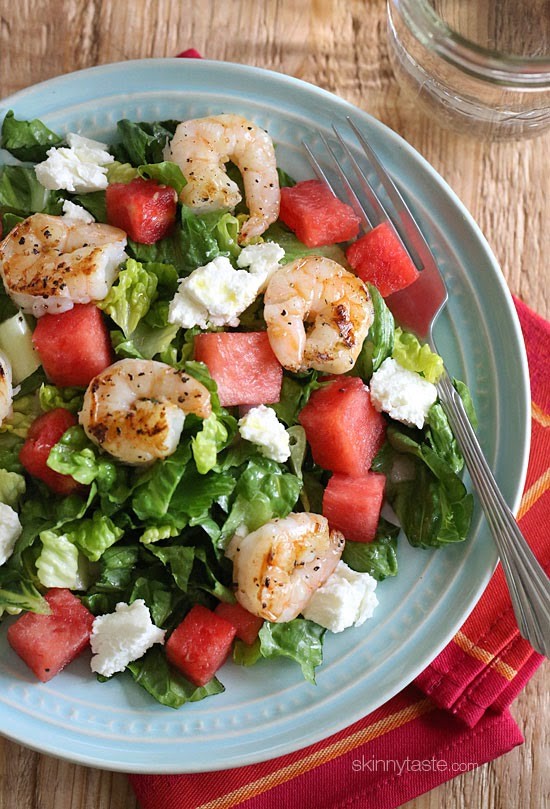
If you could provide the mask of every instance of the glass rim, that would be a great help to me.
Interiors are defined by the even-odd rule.
[[[498,84],[502,84],[529,89],[537,89],[550,88],[550,57],[517,57],[477,45],[456,32],[441,19],[427,0],[387,0],[402,16],[415,37],[448,62],[459,67],[475,77]]]

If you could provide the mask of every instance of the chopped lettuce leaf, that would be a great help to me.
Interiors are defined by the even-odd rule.
[[[171,234],[151,245],[145,245],[129,240],[128,250],[138,261],[167,263],[175,266],[181,276],[187,275],[197,268],[203,266],[219,256],[237,256],[240,251],[237,239],[239,226],[238,219],[228,212],[215,212],[198,215],[186,206],[181,206],[180,220]]]
[[[374,313],[374,318],[355,365],[350,374],[360,377],[367,382],[373,374],[387,357],[391,356],[394,345],[395,323],[393,316],[377,288],[371,284],[367,284],[373,305]]]
[[[9,110],[6,115],[2,124],[0,139],[0,147],[6,150],[16,158],[24,162],[29,161],[37,163],[46,159],[48,149],[58,146],[63,142],[62,138],[52,131],[38,119],[26,120],[16,120],[13,110]]]
[[[106,549],[118,542],[124,534],[123,530],[115,525],[110,517],[96,510],[91,517],[80,520],[75,524],[65,527],[66,534],[91,562],[96,562],[101,558]]]
[[[67,387],[60,388],[52,384],[47,384],[43,383],[39,389],[39,401],[42,411],[46,412],[61,407],[73,413],[77,413],[81,410],[83,401],[83,391],[77,388]]]
[[[418,433],[392,423],[388,428],[386,442],[373,461],[372,469],[387,474],[386,496],[397,516],[410,545],[424,548],[437,547],[452,542],[464,541],[468,533],[473,511],[473,498],[445,458],[438,455],[426,442],[418,439]],[[412,475],[392,478],[391,471],[395,462],[403,455],[407,457],[412,468]]]
[[[33,213],[42,212],[47,214],[58,215],[62,214],[62,206],[63,198],[60,192],[44,188],[37,180],[33,167],[6,165],[0,169],[0,210],[3,214],[6,209],[10,212],[15,213],[24,217]]]
[[[164,652],[158,646],[154,646],[145,656],[127,666],[135,682],[141,686],[160,703],[169,707],[178,708],[188,702],[195,702],[210,696],[221,693],[225,690],[222,684],[215,677],[204,686],[199,687],[192,684],[180,673],[169,665]]]
[[[137,167],[149,163],[159,163],[163,161],[165,145],[171,140],[178,122],[174,121],[150,122],[133,122],[126,119],[117,121],[117,130],[121,141],[110,149],[118,161],[128,162]]]
[[[138,167],[137,172],[139,176],[145,179],[153,179],[159,184],[173,187],[179,195],[186,183],[186,181],[181,169],[176,163],[169,161],[161,161],[163,162],[145,164]]]
[[[399,364],[408,369],[421,374],[430,382],[436,383],[443,372],[444,368],[442,358],[433,352],[427,344],[421,344],[416,337],[412,333],[404,331],[398,326],[395,330],[395,338],[392,352],[392,356]]]
[[[200,474],[205,474],[214,468],[216,464],[218,451],[223,448],[228,438],[228,431],[223,422],[219,420],[215,413],[213,413],[203,421],[202,429],[192,439],[192,451],[196,466]]]
[[[77,580],[78,568],[78,549],[66,533],[58,533],[52,530],[45,530],[40,533],[40,539],[42,543],[42,550],[36,561],[36,567],[39,580],[44,587],[74,588]]]
[[[132,259],[128,259],[106,297],[98,303],[99,308],[106,312],[111,318],[122,330],[126,338],[134,332],[140,320],[148,311],[154,298],[158,281],[156,274],[150,272],[140,263]]]
[[[282,466],[275,462],[258,455],[249,461],[240,476],[234,491],[234,497],[230,512],[223,526],[219,542],[223,548],[234,533],[243,523],[249,531],[253,531],[273,518],[287,516],[292,510],[299,496],[302,487],[300,479],[295,475],[286,472]]]
[[[78,482],[86,485],[96,481],[103,488],[108,489],[113,485],[117,476],[117,469],[114,462],[104,455],[100,455],[96,447],[87,437],[81,425],[69,428],[51,450],[47,462],[48,467],[60,473],[70,475]]]
[[[265,622],[259,632],[261,656],[265,658],[287,657],[300,664],[304,678],[315,685],[315,668],[322,664],[322,641],[326,630],[314,622],[301,618],[297,618],[287,623],[275,623]]]
[[[5,503],[16,510],[19,502],[26,490],[26,484],[24,476],[16,472],[6,470],[5,468],[0,467],[0,502]]]
[[[391,576],[396,576],[398,571],[397,556],[397,538],[400,528],[388,522],[384,518],[380,518],[375,539],[370,542],[354,542],[346,539],[342,560],[351,568],[356,571],[369,574],[379,581]]]

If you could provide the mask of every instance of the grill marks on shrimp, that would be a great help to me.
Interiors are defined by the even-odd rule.
[[[183,426],[186,413],[193,413],[202,418],[207,418],[211,412],[210,394],[204,385],[188,375],[164,363],[151,360],[126,359],[118,361],[95,377],[89,385],[84,397],[80,420],[89,438],[115,457],[131,465],[145,464],[172,454],[177,447]]]

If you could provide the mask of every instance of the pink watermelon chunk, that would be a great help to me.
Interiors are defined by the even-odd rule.
[[[358,542],[371,542],[375,537],[383,501],[386,476],[378,473],[370,472],[361,477],[354,477],[338,474],[333,474],[324,492],[322,512],[329,522],[331,529],[340,531],[347,540]]]
[[[9,627],[7,634],[9,643],[16,652],[32,670],[39,680],[46,683],[82,652],[89,642],[94,617],[68,589],[54,588],[48,591],[45,597],[51,609],[51,615],[44,615],[26,612]]]
[[[371,283],[377,287],[383,297],[387,296],[412,284],[419,275],[418,271],[390,225],[384,222],[350,245],[346,251],[346,256],[351,266],[355,272],[363,281]]]
[[[300,241],[310,248],[342,242],[356,238],[359,231],[360,220],[351,207],[337,198],[324,183],[318,180],[308,180],[297,183],[294,187],[281,187],[280,213],[279,217],[296,235]]]
[[[362,476],[368,471],[375,455],[385,439],[386,423],[384,417],[372,405],[368,389],[358,377],[341,377],[336,379],[326,387],[313,392],[308,403],[302,410],[298,418],[306,432],[306,436],[311,448],[314,461],[325,469],[353,476]]]
[[[282,367],[274,355],[266,332],[221,332],[199,334],[195,339],[195,359],[206,364],[212,377],[217,383],[220,402],[223,406],[268,404],[278,402],[280,398],[282,379]]]

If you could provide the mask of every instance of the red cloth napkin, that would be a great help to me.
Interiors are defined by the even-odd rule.
[[[263,763],[225,771],[186,775],[151,775],[129,776],[142,809],[227,809],[238,806],[248,809],[278,809],[282,806],[322,809],[392,809],[448,780],[508,752],[524,739],[507,709],[543,660],[519,634],[500,565],[475,609],[448,646],[413,683],[380,708],[344,730],[303,750]],[[515,299],[527,349],[532,391],[532,442],[526,485],[518,516],[520,527],[547,571],[550,565],[550,541],[547,530],[550,507],[550,391],[549,363],[550,325],[520,301]],[[201,57],[193,48],[178,55],[185,57]]]

